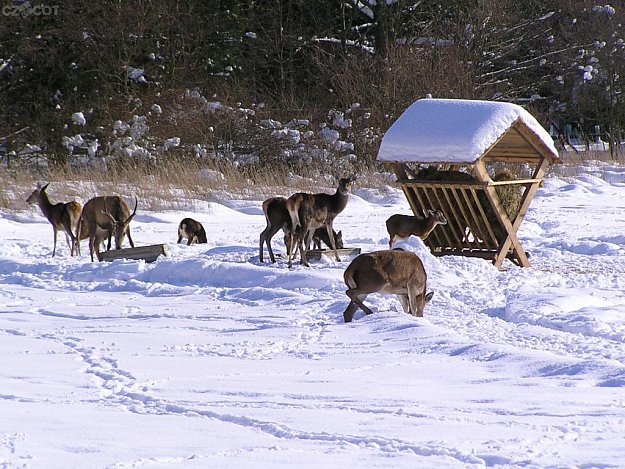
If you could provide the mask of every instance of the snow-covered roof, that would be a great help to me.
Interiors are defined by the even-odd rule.
[[[556,159],[558,154],[550,135],[529,112],[515,104],[502,102],[454,99],[420,99],[411,105],[388,130],[383,138],[377,159],[386,162],[452,163],[472,164],[482,157],[506,132],[518,119],[534,133]]]

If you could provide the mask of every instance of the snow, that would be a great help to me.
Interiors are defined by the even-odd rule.
[[[258,236],[265,226],[260,201],[221,197],[220,202],[188,201],[194,212],[139,212],[131,226],[136,245],[168,243],[170,255],[149,265],[141,261],[90,262],[84,241],[82,257],[72,258],[61,235],[56,257],[51,258],[52,230],[37,208],[0,215],[0,467],[55,468],[82,467],[233,468],[324,467],[410,468],[623,467],[625,444],[625,168],[589,166],[573,178],[550,177],[538,192],[518,235],[533,265],[523,269],[506,262],[501,272],[480,258],[433,257],[420,240],[412,238],[402,244],[422,257],[434,296],[422,319],[405,315],[395,296],[371,295],[366,300],[375,313],[368,317],[359,312],[351,324],[341,322],[347,302],[342,276],[347,263],[327,258],[288,270],[283,256],[276,264],[258,262]],[[385,249],[389,240],[383,223],[392,213],[410,213],[406,200],[398,189],[360,189],[334,223],[348,246],[360,246],[364,252]],[[176,244],[178,222],[188,215],[204,224],[209,242],[203,245]],[[280,232],[273,240],[274,252],[285,252]]]
[[[84,115],[83,112],[76,112],[72,114],[72,121],[73,121],[75,125],[86,125],[86,120]]]
[[[552,138],[533,116],[520,106],[511,103],[488,101],[453,99],[428,99],[417,100],[395,121],[384,136],[377,157],[378,161],[391,162],[449,163],[468,164],[474,163],[519,119],[537,136],[554,155],[558,155]]]

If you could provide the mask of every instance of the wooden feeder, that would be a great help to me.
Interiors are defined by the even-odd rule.
[[[412,104],[388,130],[382,141],[377,160],[388,164],[394,171],[415,216],[422,216],[424,208],[441,210],[449,223],[438,225],[425,241],[435,255],[461,255],[491,259],[498,269],[506,258],[523,267],[531,266],[516,233],[550,164],[561,162],[551,137],[532,115],[518,105],[500,102],[444,99],[422,99]],[[505,204],[504,194],[517,194],[515,208],[511,208]],[[492,172],[504,169],[507,177],[498,180]]]

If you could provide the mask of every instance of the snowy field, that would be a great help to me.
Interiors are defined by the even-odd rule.
[[[521,269],[506,261],[503,272],[481,259],[430,256],[417,239],[409,243],[423,259],[434,295],[422,319],[405,315],[395,297],[374,295],[367,300],[376,314],[366,317],[359,311],[353,323],[343,324],[342,313],[348,303],[341,274],[349,261],[323,260],[288,270],[282,257],[275,265],[258,263],[258,237],[265,225],[260,201],[224,200],[220,203],[197,203],[195,212],[141,212],[141,205],[131,229],[136,245],[169,243],[170,256],[148,265],[141,261],[89,262],[86,242],[81,258],[70,258],[63,236],[59,236],[59,253],[52,259],[52,229],[37,207],[23,213],[0,213],[0,468],[358,468],[600,468],[625,467],[625,168],[601,166],[587,169],[574,179],[547,178],[520,229],[520,240],[531,256],[532,268]],[[387,248],[386,220],[392,213],[410,213],[401,192],[356,189],[346,209],[335,222],[347,245],[371,251]],[[204,223],[208,236],[208,245],[176,245],[178,222],[187,215]],[[275,252],[284,252],[280,233],[274,239]]]

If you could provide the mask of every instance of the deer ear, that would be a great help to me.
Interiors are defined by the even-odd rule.
[[[426,302],[429,302],[432,298],[434,294],[434,292],[430,292],[426,294],[425,299]]]

